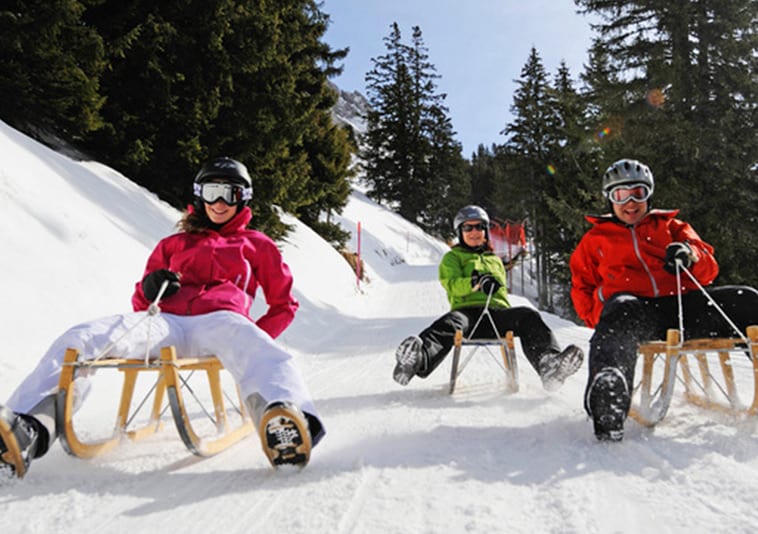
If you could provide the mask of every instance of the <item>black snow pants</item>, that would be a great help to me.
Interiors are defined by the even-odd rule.
[[[552,332],[537,311],[528,307],[498,308],[489,310],[498,332],[494,332],[488,318],[484,317],[477,323],[484,309],[483,307],[470,307],[452,311],[442,316],[419,334],[427,357],[426,367],[418,371],[418,376],[426,378],[438,367],[453,347],[455,332],[460,329],[465,337],[477,339],[495,338],[498,334],[502,337],[509,330],[520,339],[523,350],[531,365],[539,372],[539,361],[542,355],[549,352],[560,353],[558,345]],[[471,331],[476,324],[476,332]]]
[[[667,330],[679,328],[678,296],[654,297],[649,298],[621,293],[613,296],[605,305],[590,341],[587,387],[585,393],[585,410],[590,413],[587,403],[587,394],[595,376],[604,367],[617,367],[625,377],[631,393],[639,345],[648,341],[665,339]],[[720,337],[736,337],[736,332],[700,290],[696,290],[682,296],[684,339]],[[743,335],[747,326],[758,323],[758,290],[748,286],[725,286],[706,289],[709,295],[740,330]]]

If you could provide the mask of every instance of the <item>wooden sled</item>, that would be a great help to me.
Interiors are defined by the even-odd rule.
[[[639,381],[635,384],[632,406],[628,415],[644,426],[652,427],[665,417],[671,402],[676,382],[681,381],[685,388],[684,398],[694,405],[736,415],[755,415],[758,411],[758,326],[749,326],[747,330],[748,344],[741,338],[708,338],[687,340],[681,343],[678,329],[668,330],[666,340],[642,344],[639,351],[643,361]],[[746,405],[739,399],[740,383],[743,391],[751,390],[751,403]],[[752,370],[749,375],[738,376],[735,372],[739,367],[748,367]],[[691,369],[691,365],[697,366],[698,374]],[[681,367],[681,378],[676,372]],[[741,360],[745,365],[736,365]]]
[[[183,442],[193,454],[204,457],[219,453],[251,433],[254,428],[238,389],[240,422],[235,428],[230,427],[220,382],[220,373],[224,368],[216,357],[177,358],[174,346],[161,348],[160,358],[156,360],[108,358],[96,360],[78,360],[78,350],[69,348],[65,353],[57,400],[56,421],[62,445],[69,454],[82,458],[90,458],[104,453],[116,447],[124,437],[136,441],[154,433],[162,427],[161,417],[162,409],[166,396],[172,413],[175,425]],[[116,369],[124,374],[121,395],[114,432],[111,437],[90,442],[82,441],[75,432],[73,417],[74,395],[74,380],[78,372],[90,372],[105,368]],[[206,413],[215,424],[216,435],[204,438],[196,431],[187,413],[182,391],[185,386],[191,393],[185,371],[204,371],[207,376],[213,407],[213,415]],[[157,372],[157,381],[148,395],[153,394],[152,410],[149,421],[142,426],[134,429],[127,428],[135,414],[130,415],[137,376],[144,372]]]
[[[4,407],[0,406],[0,410],[4,411],[3,415],[8,417],[0,417],[0,439],[4,445],[2,455],[2,462],[10,465],[16,477],[23,478],[26,473],[27,465],[25,461],[18,442],[14,434],[13,429],[6,421],[11,420],[15,417],[14,413]]]
[[[506,379],[506,393],[514,393],[519,390],[518,377],[518,371],[513,332],[508,330],[503,338],[485,339],[465,339],[461,330],[455,332],[453,357],[449,385],[449,394],[454,394],[457,380],[479,348],[484,348],[504,372]],[[473,347],[461,364],[461,356],[462,348],[467,346]],[[492,347],[499,347],[500,359],[496,357],[492,351]]]

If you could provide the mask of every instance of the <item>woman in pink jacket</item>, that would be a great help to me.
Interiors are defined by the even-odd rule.
[[[667,329],[679,327],[676,266],[677,261],[689,270],[701,286],[710,286],[718,274],[718,265],[713,255],[713,247],[703,241],[689,224],[676,218],[678,211],[650,209],[650,201],[654,188],[653,175],[647,166],[635,160],[623,159],[610,166],[603,177],[603,194],[609,202],[612,213],[587,219],[594,225],[582,238],[571,257],[572,288],[571,294],[576,313],[594,332],[590,341],[589,374],[584,403],[586,411],[593,419],[595,435],[600,440],[620,441],[623,437],[623,425],[629,410],[638,348],[641,342],[665,338]],[[735,333],[686,273],[680,273],[685,338],[730,337]],[[707,287],[707,292],[743,332],[748,325],[758,323],[758,291],[748,286]]]
[[[0,452],[7,448],[8,433],[12,433],[27,463],[45,454],[56,437],[55,418],[56,393],[64,351],[69,347],[78,349],[84,357],[93,357],[114,341],[111,353],[127,358],[142,357],[148,350],[156,357],[163,346],[174,345],[180,355],[216,355],[238,384],[254,421],[259,427],[262,444],[273,465],[288,464],[306,465],[311,447],[320,440],[325,432],[309,393],[290,355],[273,341],[291,322],[299,305],[291,294],[292,276],[274,242],[263,233],[246,228],[252,216],[246,202],[252,198],[252,183],[244,164],[229,158],[217,158],[204,164],[194,180],[195,204],[178,224],[182,231],[160,241],[148,259],[143,279],[136,284],[132,302],[135,313],[106,317],[73,327],[54,342],[31,375],[24,380],[4,407],[0,405]],[[267,313],[254,321],[248,313],[258,287],[262,289],[268,305]],[[146,311],[165,283],[167,287],[160,301],[161,313],[141,322]],[[77,393],[86,394],[87,383],[77,384]]]

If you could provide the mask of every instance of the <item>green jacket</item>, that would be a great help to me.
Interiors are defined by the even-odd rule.
[[[489,306],[496,308],[509,308],[510,304],[507,297],[506,280],[506,273],[501,259],[493,253],[488,251],[478,253],[456,245],[444,255],[439,266],[439,279],[447,294],[452,310],[465,307],[478,306],[483,307],[486,303],[487,295],[480,291],[472,291],[471,276],[474,269],[481,274],[490,273],[503,285],[493,296]]]

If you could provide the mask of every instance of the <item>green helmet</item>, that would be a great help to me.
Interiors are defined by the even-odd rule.
[[[602,184],[603,195],[608,198],[610,191],[615,187],[621,185],[632,185],[641,184],[647,186],[652,194],[654,187],[654,180],[653,175],[648,166],[636,160],[630,159],[621,159],[612,164],[603,175]]]

